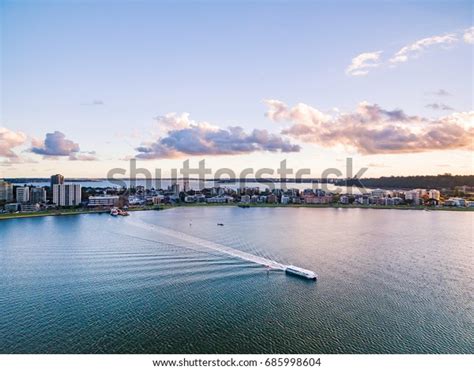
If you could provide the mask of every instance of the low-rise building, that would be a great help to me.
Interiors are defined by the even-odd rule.
[[[375,197],[385,197],[387,195],[387,191],[382,189],[375,189],[371,191],[371,195]]]
[[[187,203],[195,203],[196,201],[196,197],[193,195],[188,195],[184,197],[184,202]]]
[[[333,198],[332,195],[327,195],[317,196],[314,194],[311,194],[307,195],[303,195],[304,203],[309,204],[327,204],[331,202]]]
[[[231,203],[233,200],[233,198],[229,196],[214,196],[216,197],[207,198],[206,201],[208,203]]]
[[[128,200],[129,205],[141,205],[145,204],[145,199],[142,197],[134,196],[130,196],[129,195]]]
[[[355,203],[362,205],[369,205],[370,201],[369,196],[363,195],[365,196],[359,196],[355,199]]]
[[[339,203],[344,204],[349,204],[349,197],[345,195],[342,195],[339,200]]]
[[[440,200],[440,191],[439,191],[435,189],[431,189],[428,193],[430,199],[434,199],[438,201]]]
[[[392,198],[386,197],[388,198],[384,198],[384,205],[387,206],[393,206],[394,204],[394,198]]]
[[[400,197],[392,197],[391,199],[393,200],[393,204],[396,205],[404,204],[403,203],[403,199]]]
[[[203,194],[195,194],[196,203],[197,202],[205,202],[206,200],[206,196]]]
[[[119,196],[117,195],[103,195],[101,196],[90,196],[88,202],[88,206],[91,207],[117,207],[119,204]]]
[[[269,203],[274,204],[278,202],[278,199],[276,195],[274,194],[269,194],[267,197],[267,203]]]
[[[241,203],[250,203],[250,195],[242,195],[241,198]]]
[[[267,201],[267,195],[259,195],[258,198],[257,203],[266,203]]]
[[[9,203],[5,205],[5,211],[12,213],[20,211],[21,204],[19,203]]]
[[[467,204],[466,200],[462,198],[450,198],[444,202],[444,205],[447,206],[461,207],[465,207]]]
[[[154,205],[158,204],[163,203],[165,197],[163,196],[165,195],[154,195],[156,196],[152,196],[146,199],[147,201]]]
[[[37,204],[21,204],[20,208],[21,212],[36,212],[40,210],[40,205],[36,203]]]
[[[420,192],[416,190],[411,190],[413,191],[409,191],[405,192],[405,200],[412,204],[413,205],[419,205],[420,203]]]

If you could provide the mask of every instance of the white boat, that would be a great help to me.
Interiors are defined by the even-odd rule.
[[[115,207],[111,209],[110,214],[110,215],[115,216],[127,216],[130,214],[126,211]]]
[[[123,216],[128,216],[129,214],[127,211],[119,209],[117,209],[118,215]]]
[[[290,265],[291,266],[286,266],[285,271],[286,273],[299,276],[302,277],[313,280],[317,280],[317,275],[312,271],[301,268],[296,266]]]

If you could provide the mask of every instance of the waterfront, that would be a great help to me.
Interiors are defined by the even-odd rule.
[[[179,207],[161,212],[134,212],[127,218],[113,218],[105,214],[3,220],[0,226],[0,353],[340,353],[464,353],[473,351],[472,318],[472,212],[427,212],[359,209],[307,208]],[[314,270],[321,280],[314,283],[290,277],[280,272],[267,273],[263,267],[196,245],[153,229],[152,225],[188,234],[286,264],[293,264]]]
[[[372,205],[318,204],[255,204],[248,205],[221,203],[182,203],[178,204],[170,204],[147,206],[135,206],[126,210],[130,212],[143,211],[158,211],[173,208],[180,208],[189,207],[193,208],[214,207],[231,207],[258,208],[310,208],[357,209],[388,210],[389,209],[414,211],[412,210],[427,211],[444,211],[467,212],[474,212],[474,207],[436,207],[414,206],[392,206]],[[83,214],[94,214],[101,213],[110,214],[110,210],[106,208],[94,208],[90,209],[84,208],[68,208],[64,209],[53,209],[41,211],[31,212],[0,213],[0,221],[9,219],[54,216],[73,216]]]
[[[263,182],[251,181],[239,183],[240,182],[222,182],[211,180],[189,180],[189,188],[198,191],[203,189],[203,187],[210,188],[218,186],[225,188],[236,190],[240,188],[259,188],[263,191],[270,188],[281,189],[283,184],[287,189],[296,189],[300,190],[309,189],[319,189],[323,188],[329,191],[360,194],[362,190],[370,192],[371,188],[360,189],[355,186],[338,186],[330,183],[306,182],[294,182],[282,183],[277,181],[273,182]],[[182,179],[178,180],[164,179],[152,179],[146,180],[142,179],[128,180],[110,180],[103,179],[99,180],[66,180],[65,184],[78,184],[85,188],[110,189],[120,189],[123,187],[127,188],[141,186],[147,189],[165,189],[175,183],[182,183]],[[19,186],[26,185],[36,187],[41,187],[50,186],[50,181],[33,181],[29,178],[24,181],[14,183]]]

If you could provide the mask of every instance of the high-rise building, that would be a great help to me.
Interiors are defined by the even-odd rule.
[[[60,206],[76,206],[80,204],[82,200],[81,189],[81,185],[77,184],[54,184],[53,187],[53,203]]]
[[[30,188],[26,186],[24,187],[17,187],[16,190],[16,201],[19,203],[25,203],[29,202]]]
[[[13,201],[13,185],[5,181],[1,180],[0,181],[0,201],[10,202]]]
[[[36,187],[35,188],[31,188],[30,193],[30,203],[36,204],[37,203],[45,203],[46,201],[46,191],[44,188],[40,188]]]
[[[173,183],[171,186],[171,190],[174,195],[178,196],[180,192],[179,185],[178,183]]]
[[[64,176],[60,175],[61,174],[51,175],[51,187],[52,189],[54,185],[60,185],[64,184]]]
[[[183,191],[187,193],[187,192],[191,190],[190,187],[190,183],[188,178],[184,178],[186,179],[183,179]]]

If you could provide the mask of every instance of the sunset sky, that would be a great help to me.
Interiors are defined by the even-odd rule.
[[[315,178],[327,167],[343,168],[346,157],[353,157],[355,168],[368,167],[368,177],[445,173],[472,174],[474,127],[473,94],[473,59],[474,33],[471,1],[368,2],[340,1],[234,1],[115,1],[1,1],[1,54],[0,177],[45,177],[57,172],[69,177],[105,177],[110,167],[128,168],[128,159],[137,158],[139,167],[162,168],[165,175],[188,157],[194,165],[203,157],[214,171],[223,166],[239,171],[247,167],[276,167],[284,158],[292,168],[310,168]]]

